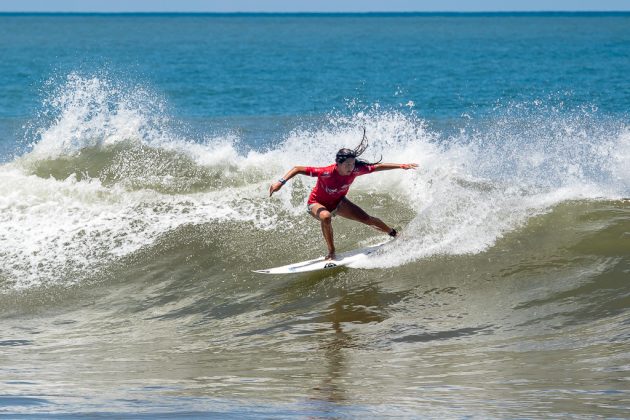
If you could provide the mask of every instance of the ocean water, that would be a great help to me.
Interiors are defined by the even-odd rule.
[[[566,418],[627,418],[630,402],[630,14],[550,14],[188,15],[184,14],[78,15],[0,14],[0,415],[12,418],[216,418]],[[365,127],[370,143],[365,158],[418,163],[417,171],[387,171],[358,178],[348,198],[404,233],[384,251],[353,268],[298,275],[266,276],[251,271],[316,257],[326,252],[318,223],[305,214],[305,203],[314,178],[296,177],[270,199],[268,185],[295,165],[329,165],[337,149],[356,146]],[[383,239],[369,228],[338,217],[333,223],[338,251],[348,250]]]

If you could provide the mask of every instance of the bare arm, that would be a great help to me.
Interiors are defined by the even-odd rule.
[[[281,189],[281,188],[285,183],[296,175],[301,174],[306,174],[305,166],[295,166],[290,170],[279,180],[271,185],[269,191],[270,196],[275,192]]]
[[[414,169],[418,167],[418,165],[414,163],[398,164],[400,163],[381,163],[374,165],[374,172],[381,171],[396,169],[403,169],[407,170],[410,169]]]

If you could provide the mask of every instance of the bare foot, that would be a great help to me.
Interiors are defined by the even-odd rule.
[[[332,252],[327,255],[326,254],[325,260],[334,260],[336,258],[335,253],[336,252]]]

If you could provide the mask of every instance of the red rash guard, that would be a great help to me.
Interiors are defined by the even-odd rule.
[[[346,176],[341,175],[336,169],[337,164],[333,164],[325,167],[305,167],[306,175],[318,178],[317,182],[310,195],[307,204],[318,203],[326,207],[327,210],[332,211],[335,209],[347,193],[350,186],[357,176],[371,173],[374,169],[374,165],[364,165],[356,166],[351,174]]]

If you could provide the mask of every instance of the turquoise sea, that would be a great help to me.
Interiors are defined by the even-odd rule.
[[[630,408],[630,13],[420,14],[0,14],[0,416],[20,418],[625,418]],[[419,163],[418,171],[383,171],[358,178],[347,197],[367,211],[401,230],[401,237],[358,266],[315,273],[271,276],[251,271],[322,256],[326,251],[319,224],[304,212],[313,178],[296,177],[270,199],[269,185],[295,165],[323,166],[333,162],[336,149],[357,146],[365,127],[370,144],[364,158]],[[382,241],[378,231],[338,217],[333,224],[338,252]]]

